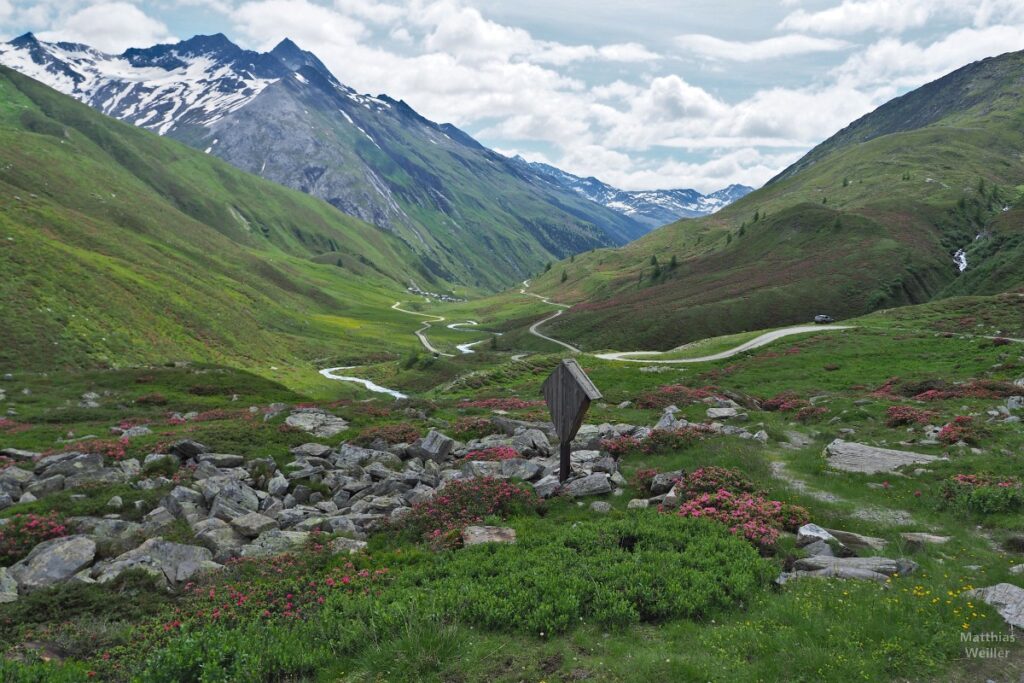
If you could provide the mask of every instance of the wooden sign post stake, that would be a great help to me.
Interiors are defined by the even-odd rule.
[[[583,419],[592,401],[603,396],[574,359],[564,359],[542,385],[542,391],[560,441],[560,462],[559,481],[564,482],[569,478],[570,464],[571,443],[582,424]]]

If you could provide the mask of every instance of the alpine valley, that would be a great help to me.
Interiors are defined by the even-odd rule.
[[[635,3],[476,3],[459,0],[249,0],[37,3],[0,0],[0,27],[18,21],[0,46],[0,680],[4,683],[557,683],[1021,682],[1024,678],[1024,77],[1024,51],[970,61],[1024,35],[1024,19],[1014,2],[722,2],[702,13],[665,0]],[[220,34],[110,54],[59,37],[122,47],[152,26],[145,43],[185,26],[231,30],[269,47],[310,13],[373,25],[359,41],[393,41],[410,54],[453,58],[475,48],[518,73],[559,75],[569,97],[527,102],[524,88],[497,79],[524,109],[539,102],[570,125],[516,146],[503,144],[492,110],[464,125],[505,155],[387,95],[362,95],[289,39],[265,53],[242,49]],[[341,30],[329,21],[301,32],[338,74],[360,82],[359,59],[338,59]],[[236,24],[287,13],[289,27]],[[862,102],[850,83],[887,81]],[[737,40],[682,33],[699,27]],[[414,58],[394,61],[421,77]]]
[[[675,191],[656,196],[620,197],[619,191],[603,186],[594,193],[551,180],[552,169],[521,164],[485,148],[453,125],[428,122],[403,101],[359,94],[343,84],[313,55],[286,39],[267,54],[243,50],[220,34],[109,55],[79,44],[41,42],[29,33],[0,46],[0,62],[75,97],[106,114],[183,142],[256,175],[321,198],[340,210],[392,233],[419,255],[430,274],[427,285],[439,280],[492,289],[523,279],[546,261],[598,247],[621,245],[662,224],[713,211],[742,195],[744,188],[732,187],[706,199],[694,191]]]

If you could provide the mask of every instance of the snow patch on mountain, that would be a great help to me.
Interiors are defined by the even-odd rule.
[[[618,189],[592,177],[583,178],[546,164],[528,161],[517,155],[511,161],[525,171],[531,171],[545,180],[572,191],[621,214],[625,215],[651,228],[657,227],[684,218],[697,217],[713,213],[751,192],[753,188],[741,185],[733,185],[706,195],[692,189],[629,191]]]

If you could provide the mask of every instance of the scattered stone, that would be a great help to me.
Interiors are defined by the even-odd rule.
[[[444,462],[450,459],[450,456],[455,444],[454,440],[446,436],[435,429],[431,429],[427,436],[419,440],[410,448],[410,452],[416,457],[426,460],[431,460],[437,462]]]
[[[294,410],[285,421],[285,425],[310,433],[319,438],[330,438],[348,429],[348,422],[321,409],[315,408],[304,408]]]
[[[214,561],[223,564],[239,555],[243,547],[249,540],[237,533],[229,524],[218,518],[209,518],[198,522],[191,527],[199,544],[211,551]]]
[[[465,546],[470,546],[488,543],[499,543],[514,544],[516,541],[516,531],[512,528],[492,526],[470,526],[465,528],[461,535]]]
[[[176,455],[169,453],[150,453],[144,458],[143,467],[147,472],[151,472],[156,469],[167,467],[177,469],[180,465],[180,461]]]
[[[366,548],[367,544],[365,541],[341,537],[331,540],[328,546],[332,554],[338,555],[339,554],[356,554]]]
[[[1010,626],[1016,628],[1024,628],[1024,589],[1015,585],[1006,583],[1001,583],[989,587],[971,590],[968,594],[979,598],[996,609],[999,613]]]
[[[894,471],[900,467],[912,464],[929,463],[939,459],[934,456],[874,447],[836,439],[826,447],[825,454],[831,467],[848,472],[859,472],[869,474]]]
[[[664,472],[658,474],[651,480],[650,489],[652,495],[658,495],[668,493],[674,486],[676,482],[685,476],[683,469],[678,471]]]
[[[98,558],[104,558],[116,556],[136,547],[145,539],[144,530],[141,524],[119,519],[110,519],[94,517],[73,517],[68,521],[69,526],[77,533],[87,535],[96,542],[96,554]]]
[[[851,532],[833,529],[825,529],[829,533],[843,545],[855,551],[866,552],[874,551],[879,552],[883,551],[889,542],[880,538],[861,535]]]
[[[168,449],[168,453],[178,456],[182,460],[194,459],[201,454],[209,452],[209,449],[204,445],[198,442],[187,439],[172,444]]]
[[[723,407],[721,408],[711,408],[707,409],[706,414],[709,419],[716,420],[726,420],[739,417],[739,412],[736,408],[730,407]]]
[[[8,457],[16,461],[29,462],[37,460],[41,454],[36,452],[26,450],[11,448],[6,448],[1,450],[0,451],[0,456]]]
[[[229,521],[230,525],[240,534],[248,538],[254,538],[265,532],[279,527],[279,523],[273,519],[257,512],[251,512]]]
[[[78,405],[79,408],[94,409],[100,407],[99,398],[100,400],[100,395],[95,392],[85,392],[80,398]]]
[[[263,533],[250,544],[244,547],[241,553],[241,557],[269,557],[285,553],[305,546],[310,538],[310,533],[302,531],[289,531],[273,529]]]
[[[27,556],[9,569],[9,574],[16,581],[22,593],[46,587],[69,579],[92,563],[95,558],[97,546],[93,540],[83,535],[75,535],[45,541],[37,545]]]
[[[627,504],[627,509],[646,509],[649,507],[650,503],[648,499],[631,499]]]
[[[327,458],[332,451],[332,447],[317,443],[306,443],[291,449],[290,452],[298,458],[312,457]]]
[[[234,468],[242,466],[245,462],[245,458],[241,455],[208,453],[197,455],[197,461],[201,463],[209,463],[218,468]]]
[[[563,493],[571,497],[579,497],[606,494],[611,492],[612,488],[607,474],[601,473],[596,473],[568,482],[563,488]]]
[[[593,512],[604,514],[611,512],[612,508],[611,504],[607,502],[603,501],[595,501],[591,503],[590,508]]]
[[[900,534],[907,547],[911,552],[915,552],[919,551],[929,544],[944,544],[952,539],[947,536],[942,536],[919,532],[904,532]]]
[[[107,503],[105,506],[113,510],[121,510],[123,507],[123,501],[121,496],[114,495]]]
[[[535,491],[540,498],[549,498],[559,491],[561,487],[557,474],[551,474],[544,477],[533,484]]]
[[[825,543],[834,542],[839,542],[834,535],[827,530],[815,524],[805,524],[798,529],[796,543],[798,547],[802,547],[818,541],[824,541]]]

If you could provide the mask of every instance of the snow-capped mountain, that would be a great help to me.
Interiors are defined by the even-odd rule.
[[[692,189],[633,191],[622,190],[608,185],[593,177],[582,178],[546,164],[528,161],[518,156],[512,160],[531,169],[559,186],[573,191],[588,199],[631,218],[651,228],[673,222],[681,218],[691,218],[713,213],[753,191],[751,187],[735,184],[706,195]]]
[[[0,46],[0,62],[108,114],[217,156],[242,169],[318,197],[349,213],[396,234],[420,254],[431,275],[472,285],[499,287],[521,279],[546,261],[593,248],[624,243],[647,231],[642,223],[593,202],[488,149],[454,126],[427,121],[403,101],[360,94],[340,82],[315,55],[302,50],[287,38],[267,54],[242,49],[220,34],[109,55],[82,44],[42,42],[30,33]]]

